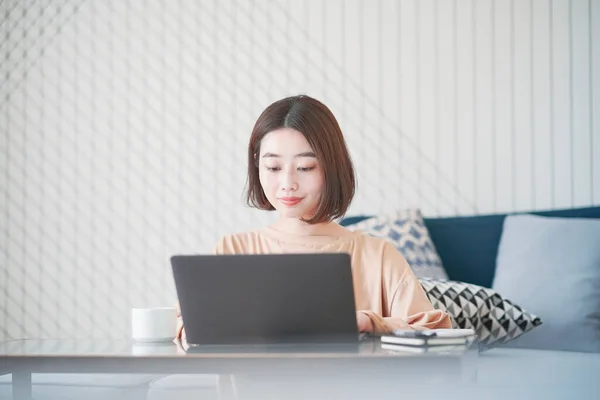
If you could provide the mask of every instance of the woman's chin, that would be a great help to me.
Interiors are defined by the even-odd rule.
[[[280,218],[301,219],[301,218],[305,219],[309,219],[310,217],[310,213],[303,212],[303,210],[286,208],[278,210]]]
[[[300,212],[295,212],[292,210],[282,210],[284,211],[280,211],[279,214],[281,218],[298,219],[302,218],[302,213]]]

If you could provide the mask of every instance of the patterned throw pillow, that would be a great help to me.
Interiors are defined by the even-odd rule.
[[[347,227],[351,230],[358,230],[373,236],[386,239],[398,249],[408,262],[417,277],[425,277],[443,279],[447,279],[448,277],[426,227],[419,209],[410,209],[397,212],[392,214],[373,217]]]
[[[474,329],[478,337],[480,351],[493,348],[515,339],[542,324],[542,319],[526,311],[519,306],[504,298],[497,292],[491,289],[472,284],[447,280],[440,280],[424,278],[420,278],[420,282],[434,308],[447,312],[452,318],[454,328],[469,329]]]

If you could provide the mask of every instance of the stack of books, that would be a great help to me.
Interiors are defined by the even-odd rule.
[[[464,351],[473,343],[476,338],[475,330],[470,329],[437,329],[433,330],[395,330],[392,334],[381,335],[381,349],[388,350],[410,352],[436,352],[459,351]]]

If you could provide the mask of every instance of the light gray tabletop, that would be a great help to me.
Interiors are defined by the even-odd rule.
[[[342,367],[351,361],[354,366],[379,366],[383,368],[406,365],[408,361],[411,366],[438,364],[454,366],[474,351],[455,351],[439,353],[416,353],[382,350],[379,338],[366,340],[355,346],[341,345],[317,345],[240,346],[206,347],[186,351],[176,343],[168,342],[153,344],[140,343],[130,340],[69,339],[17,340],[0,343],[0,372],[8,373],[19,372],[84,372],[101,372],[112,371],[148,373],[164,372],[169,373],[188,373],[191,367],[195,372],[220,373],[230,373],[251,370],[257,372],[256,368],[295,368],[301,365],[311,365],[318,361],[319,365]]]
[[[383,350],[379,339],[373,338],[356,345],[320,345],[316,346],[300,345],[203,347],[186,352],[181,345],[171,342],[152,344],[137,343],[131,340],[67,339],[17,340],[0,343],[0,372],[13,374],[13,391],[16,399],[29,398],[31,394],[31,373],[129,373],[152,374],[249,374],[267,376],[290,376],[297,377],[337,375],[348,377],[367,375],[383,379],[392,378],[396,381],[422,379],[436,374],[447,379],[464,379],[465,371],[474,369],[477,357],[476,345],[468,350],[440,352],[417,353]]]

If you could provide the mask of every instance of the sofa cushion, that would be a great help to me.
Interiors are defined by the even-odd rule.
[[[456,281],[467,282],[486,287],[491,287],[495,273],[496,261],[503,225],[506,214],[465,216],[454,217],[424,218],[423,220],[442,263],[449,278]],[[535,215],[571,218],[600,218],[600,206],[592,207],[530,212]],[[370,217],[370,215],[345,217],[339,224],[346,226],[353,224]],[[514,213],[513,216],[524,213]]]
[[[417,209],[408,209],[391,214],[376,216],[348,226],[352,230],[358,230],[370,235],[388,240],[406,259],[417,277],[448,278],[443,266],[424,224],[421,212]]]
[[[600,352],[600,219],[556,218],[527,215],[506,217],[498,255],[497,267],[493,288],[538,314],[544,321],[544,325],[535,331],[511,343],[511,347],[539,349],[551,349],[588,352]]]
[[[523,309],[509,300],[499,293],[491,289],[467,283],[454,281],[420,278],[420,282],[434,308],[445,311],[450,315],[454,328],[469,329],[474,329],[478,337],[480,350],[486,350],[511,341],[532,330],[542,324],[541,319]]]

